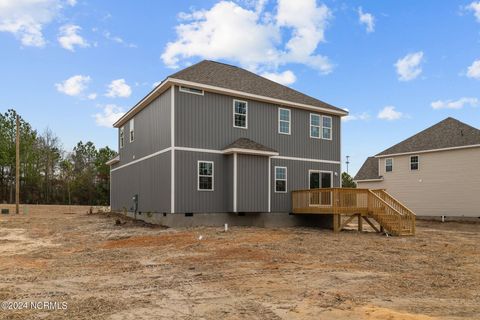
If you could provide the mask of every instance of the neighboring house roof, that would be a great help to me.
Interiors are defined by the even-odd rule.
[[[474,145],[480,145],[480,130],[466,124],[453,118],[449,117],[442,121],[395,145],[379,153],[375,156],[382,156],[405,153],[412,153],[422,151],[452,148]]]
[[[336,107],[285,86],[238,67],[222,63],[206,60],[204,60],[169,76],[164,80],[124,115],[119,120],[114,123],[114,127],[119,127],[125,123],[144,108],[172,85],[197,87],[206,91],[217,92],[276,104],[334,114],[341,116],[349,115],[346,110]]]
[[[224,88],[278,99],[330,109],[332,110],[345,112],[345,110],[336,107],[283,85],[260,76],[254,73],[235,66],[208,60],[204,60],[200,62],[171,75],[170,78],[180,79]]]
[[[379,161],[377,158],[373,157],[368,157],[356,175],[355,174],[354,180],[368,180],[381,179],[382,177],[378,175],[379,171]]]
[[[278,155],[277,151],[247,138],[239,138],[224,148],[223,152],[227,154],[230,153],[236,153],[234,152],[241,153],[253,154],[272,155]]]

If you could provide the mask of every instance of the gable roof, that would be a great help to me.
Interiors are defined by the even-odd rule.
[[[179,79],[243,92],[304,104],[320,107],[337,111],[346,112],[342,109],[331,105],[290,88],[260,76],[254,73],[236,66],[208,60],[204,60],[200,62],[171,75],[170,78]]]
[[[198,87],[200,89],[213,92],[217,92],[245,98],[293,107],[344,116],[349,115],[346,110],[331,105],[317,99],[238,67],[213,61],[205,60],[188,67],[169,76],[164,80],[118,120],[114,123],[113,127],[119,127],[125,123],[161,94],[167,90],[173,85]]]
[[[381,179],[382,177],[378,175],[379,171],[379,159],[378,159],[374,157],[368,157],[356,175],[355,174],[354,180],[364,180]]]
[[[263,145],[247,138],[239,138],[224,148],[223,152],[229,154],[227,153],[232,153],[236,152],[241,153],[260,154],[267,155],[278,155],[277,151],[269,147]]]
[[[426,129],[403,141],[377,154],[377,157],[397,154],[418,152],[422,151],[452,148],[474,145],[480,145],[480,130],[466,124],[453,118],[450,117]]]

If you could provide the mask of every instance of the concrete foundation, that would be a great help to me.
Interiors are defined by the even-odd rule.
[[[249,226],[273,228],[280,227],[293,227],[297,226],[308,227],[315,227],[333,229],[333,215],[326,214],[318,215],[292,215],[288,213],[245,213],[244,215],[235,213],[195,213],[188,215],[181,213],[170,214],[152,213],[137,213],[136,218],[145,222],[162,225],[168,227],[183,227],[212,226],[221,227],[228,223],[229,226]],[[127,212],[126,215],[133,218],[136,216],[133,212]]]

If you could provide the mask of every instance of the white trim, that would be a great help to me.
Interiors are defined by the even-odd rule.
[[[233,176],[233,212],[237,212],[237,153],[234,153],[233,156],[233,171],[234,169]]]
[[[118,155],[116,156],[105,163],[107,165],[112,165],[120,161],[120,156]]]
[[[359,180],[355,180],[353,181],[357,183],[360,182],[379,182],[383,181],[383,178],[380,178],[376,179],[365,179]]]
[[[130,143],[135,141],[135,135],[134,131],[135,133],[134,124],[134,118],[131,118],[129,121],[129,141]],[[132,137],[132,132],[133,134],[133,140]]]
[[[225,153],[221,150],[209,149],[196,148],[184,147],[178,147],[178,146],[174,148],[175,150],[184,151],[198,152],[213,153],[218,154],[222,154]]]
[[[124,130],[124,126],[123,126],[119,128],[120,132],[119,130],[119,145],[120,149],[123,149],[125,144]]]
[[[179,91],[182,92],[192,94],[201,95],[199,96],[204,96],[204,90],[191,87],[181,86],[179,86]],[[191,91],[191,89],[198,90],[202,91],[201,92],[201,93],[193,91]]]
[[[278,110],[278,133],[281,134],[287,135],[291,135],[291,111],[290,109],[284,108],[279,107]],[[282,121],[284,122],[288,122],[288,132],[281,132],[281,123]],[[281,110],[288,111],[288,116],[289,120],[287,121],[285,120],[281,120]]]
[[[278,159],[291,160],[298,161],[315,162],[322,163],[337,164],[341,164],[341,161],[323,160],[318,159],[302,158],[295,157],[281,156],[274,156],[271,158]]]
[[[420,156],[416,154],[414,155],[410,155],[409,158],[409,165],[410,171],[416,171],[414,172],[420,171]],[[417,169],[412,169],[412,157],[417,157]]]
[[[381,155],[376,155],[375,158],[381,158],[398,156],[405,155],[413,155],[432,152],[437,152],[453,150],[461,149],[472,148],[480,147],[480,144],[476,144],[474,145],[470,145],[454,147],[435,149],[431,149],[427,150],[417,151],[408,152],[391,154]]]
[[[384,167],[385,173],[392,172],[393,172],[394,168],[394,159],[392,158],[386,158],[385,161],[385,165]],[[391,166],[392,170],[391,171],[387,171],[387,160],[391,160],[392,162]]]
[[[197,191],[214,191],[214,161],[200,160],[198,160],[197,163]],[[212,176],[211,174],[212,182],[212,188],[210,189],[200,189],[200,167],[200,163],[210,163],[212,166]],[[210,175],[201,175],[204,177],[210,177]]]
[[[331,181],[330,182],[331,187],[329,188],[333,188],[333,171],[323,170],[309,169],[308,172],[308,189],[310,189],[310,177],[311,173],[330,173]],[[321,185],[321,175],[320,178],[320,185]],[[319,188],[324,188],[322,187],[320,186],[321,187]]]
[[[322,133],[322,116],[318,114],[312,113],[310,113],[309,122],[309,134],[310,138],[317,139],[321,139]],[[312,136],[312,127],[317,127],[319,128],[319,135],[318,137]],[[318,126],[316,125],[312,125],[312,116],[317,116],[320,118]]]
[[[171,213],[175,213],[175,107],[174,109],[175,103],[175,86],[171,86],[171,110],[170,108],[171,115],[171,124],[170,122],[171,128],[171,148],[172,152],[171,153],[171,193]]]
[[[268,160],[268,212],[271,212],[271,177],[271,157],[269,157]]]
[[[215,86],[202,84],[200,83],[183,80],[172,78],[167,78],[167,79],[150,92],[122,117],[118,121],[113,124],[114,127],[118,127],[127,121],[133,115],[137,113],[145,107],[155,98],[173,84],[190,86],[194,87],[198,87],[208,91],[215,92],[237,96],[243,98],[250,98],[254,100],[267,102],[317,112],[323,112],[329,114],[343,116],[347,116],[348,112],[341,110],[336,110],[299,103],[253,94],[235,90],[227,89]]]
[[[111,169],[111,171],[115,171],[120,169],[137,163],[143,161],[161,154],[173,150],[171,149],[173,148],[170,147],[166,148],[151,154],[135,160],[120,166],[113,169]]]
[[[274,187],[275,193],[288,193],[288,170],[286,166],[275,166],[274,169]],[[277,168],[281,168],[285,169],[285,179],[278,179],[277,178],[276,172]],[[276,184],[277,180],[283,181],[284,180],[285,182],[285,191],[277,191],[276,186]]]
[[[331,141],[333,138],[333,118],[331,116],[327,116],[323,115],[321,117],[321,137],[323,140],[327,140]],[[329,128],[330,130],[330,138],[324,138],[323,133],[324,126],[323,125],[323,119],[325,118],[329,118],[330,120],[331,127]]]
[[[272,156],[276,156],[280,154],[278,152],[274,152],[258,150],[249,149],[237,148],[228,148],[230,149],[223,150],[222,153],[227,154],[235,153],[248,154],[261,155]]]
[[[235,99],[233,99],[233,127],[235,128],[248,129],[248,102],[246,101]],[[236,102],[245,103],[245,110],[246,112],[244,116],[245,116],[245,127],[235,125],[235,115],[237,114],[243,116],[243,114],[237,113],[236,114],[235,105]]]

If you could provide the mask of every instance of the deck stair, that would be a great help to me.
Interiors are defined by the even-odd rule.
[[[363,230],[363,221],[367,222],[376,231],[398,236],[411,235],[415,235],[415,223],[416,215],[409,209],[399,201],[382,189],[377,190],[348,188],[323,188],[319,189],[297,190],[292,191],[292,201],[293,213],[298,214],[333,214],[333,223],[334,231],[339,231],[357,216],[358,220],[358,226],[359,230]],[[374,224],[372,220],[376,221],[379,227]],[[343,222],[341,218],[346,218]]]

